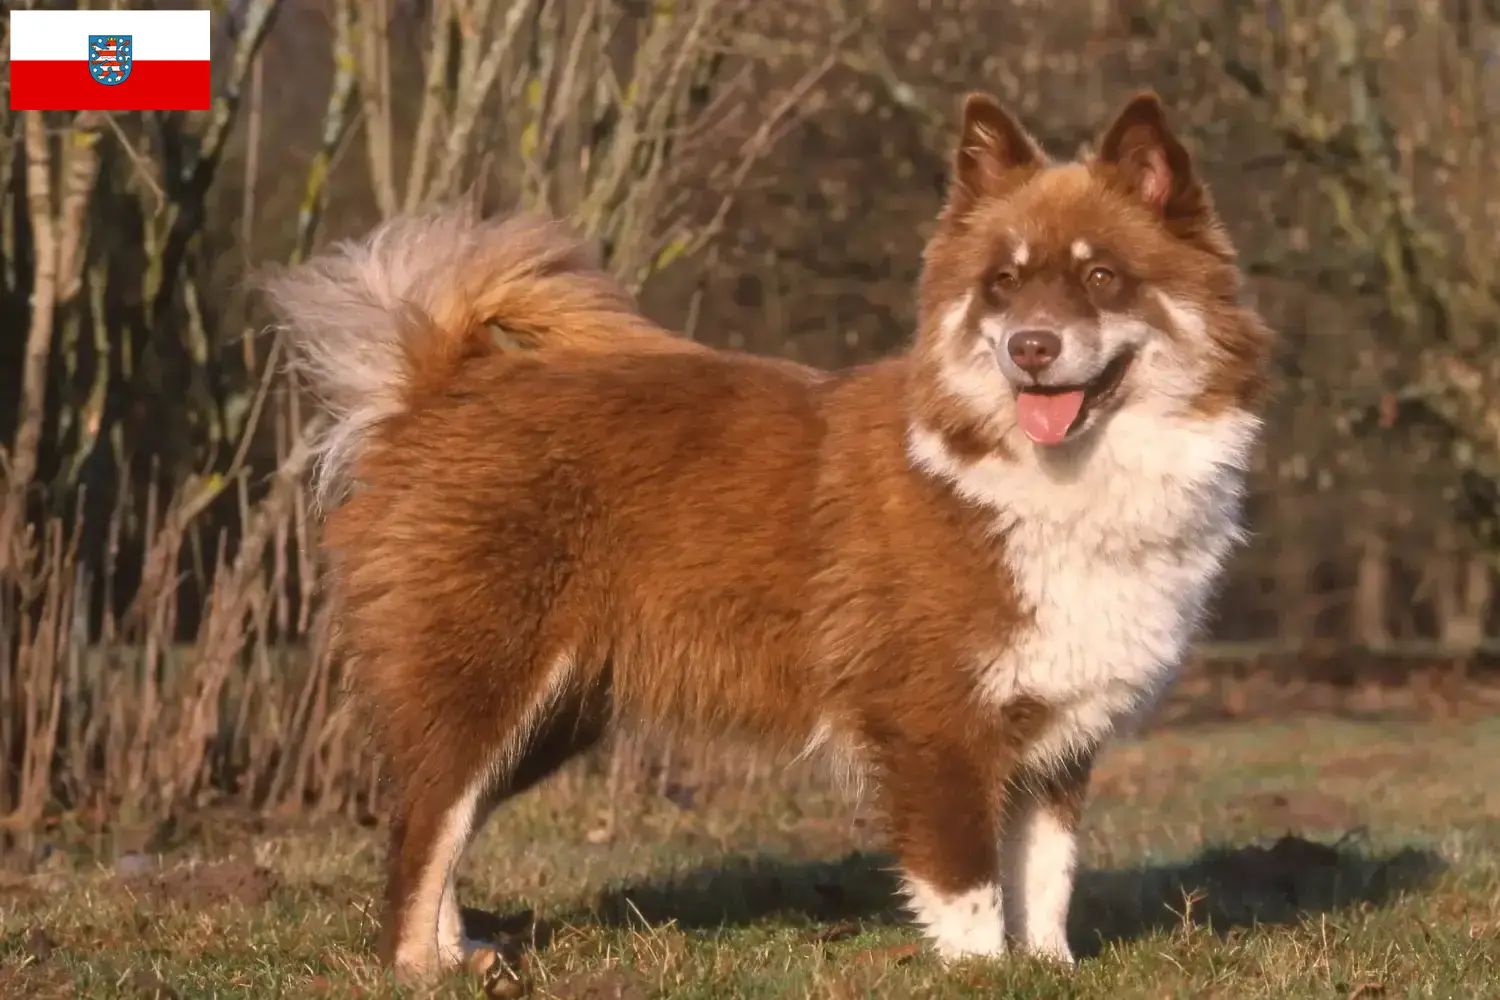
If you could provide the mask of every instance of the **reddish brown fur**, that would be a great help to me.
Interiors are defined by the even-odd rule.
[[[1052,721],[1053,707],[1023,696],[995,710],[983,708],[967,660],[1031,627],[983,509],[961,502],[945,482],[912,471],[904,444],[912,412],[944,430],[957,451],[975,458],[1004,452],[1004,444],[937,390],[922,341],[914,353],[830,377],[797,366],[704,349],[653,328],[560,230],[540,222],[482,223],[466,217],[432,223],[476,246],[478,281],[456,274],[425,309],[402,314],[397,400],[356,439],[349,471],[360,487],[326,519],[344,648],[402,791],[392,824],[384,955],[393,958],[447,812],[476,781],[486,785],[478,816],[596,742],[612,720],[707,733],[741,732],[773,747],[796,748],[822,723],[855,748],[881,795],[904,869],[941,892],[960,893],[994,876],[1007,787],[1030,786],[1075,826],[1087,780],[1087,765],[1049,774],[1022,774],[1017,761]],[[989,265],[983,213],[996,191],[1035,181],[1036,212],[1099,213],[1159,281],[1211,309],[1229,309],[1232,253],[1216,228],[1175,233],[1213,258],[1172,245],[1125,194],[1119,167],[1077,166],[1053,172],[960,152],[955,192],[928,254],[922,293],[925,338],[938,308]],[[344,274],[321,262],[273,288],[300,352],[319,333],[300,303]],[[1243,403],[1259,390],[1248,349],[1244,368],[1226,364],[1216,394]],[[1014,158],[1029,155],[1002,119],[982,119]],[[330,399],[357,406],[353,385],[318,385]],[[527,268],[517,244],[551,264]],[[501,350],[495,328],[528,350]]]

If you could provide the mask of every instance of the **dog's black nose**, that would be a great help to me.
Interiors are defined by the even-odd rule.
[[[1008,353],[1017,366],[1032,376],[1037,376],[1056,360],[1062,349],[1061,339],[1056,333],[1046,330],[1023,330],[1012,335],[1007,342]]]

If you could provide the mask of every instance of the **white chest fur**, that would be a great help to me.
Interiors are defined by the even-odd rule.
[[[1197,629],[1225,559],[1240,536],[1239,515],[1245,472],[1259,424],[1254,416],[1237,412],[1212,421],[1126,410],[1077,447],[1039,454],[1026,444],[1020,459],[964,463],[951,456],[938,434],[913,426],[908,443],[913,464],[950,481],[962,496],[992,508],[1007,563],[1033,625],[1001,647],[975,652],[983,695],[998,706],[1023,695],[1040,699],[1059,711],[1058,719],[1030,753],[1030,761],[1040,765],[1098,741],[1118,725],[1149,707],[1172,679]]]

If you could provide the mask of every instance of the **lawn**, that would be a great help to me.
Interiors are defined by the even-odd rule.
[[[1500,719],[1363,720],[1323,717],[1168,726],[1113,748],[1100,769],[1070,928],[1080,966],[1064,971],[1021,959],[944,969],[920,949],[896,908],[873,820],[857,803],[812,785],[795,794],[695,786],[628,800],[607,817],[603,781],[574,775],[515,804],[492,820],[466,865],[461,898],[495,915],[504,940],[518,951],[530,996],[569,998],[813,997],[1334,998],[1500,996]],[[122,853],[119,845],[58,836],[34,852],[29,873],[0,874],[0,997],[477,996],[478,981],[461,973],[423,990],[396,990],[370,959],[383,842],[378,831],[340,822],[290,824],[210,812],[179,823],[155,853]]]

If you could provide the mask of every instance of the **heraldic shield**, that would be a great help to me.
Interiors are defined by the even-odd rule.
[[[132,35],[89,35],[88,39],[89,51],[88,65],[91,75],[96,82],[108,86],[121,85],[130,75],[133,62]]]

